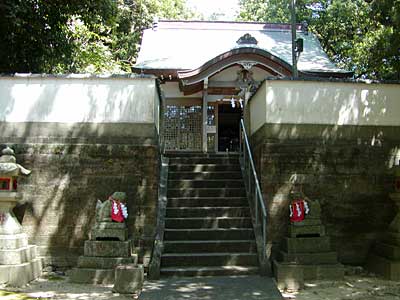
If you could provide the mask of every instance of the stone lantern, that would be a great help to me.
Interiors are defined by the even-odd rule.
[[[2,151],[2,155],[0,158],[0,235],[18,234],[22,233],[22,228],[12,211],[12,210],[23,196],[18,191],[18,178],[19,174],[29,175],[30,171],[17,164],[16,161],[13,150],[7,147]]]
[[[32,172],[28,170],[16,163],[16,159],[13,150],[8,147],[2,151],[0,159],[0,283],[5,283],[14,286],[21,286],[40,276],[42,268],[41,260],[36,257],[36,246],[28,245],[28,236],[23,232],[22,227],[12,211],[22,197],[22,195],[18,190],[18,178],[19,174],[28,175]]]

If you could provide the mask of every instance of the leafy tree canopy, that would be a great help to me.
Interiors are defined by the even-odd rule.
[[[0,5],[0,72],[7,73],[22,72],[45,73],[52,73],[89,72],[93,73],[108,72],[118,73],[130,70],[130,66],[134,63],[140,44],[142,30],[150,25],[155,17],[174,19],[188,19],[194,14],[186,9],[185,0],[39,0],[1,0]]]
[[[310,29],[318,36],[324,49],[333,60],[341,67],[354,71],[356,78],[385,79],[400,79],[400,0],[296,0],[296,17],[298,21],[307,21]],[[247,21],[280,22],[290,22],[290,1],[278,0],[240,0],[240,10],[239,19]]]

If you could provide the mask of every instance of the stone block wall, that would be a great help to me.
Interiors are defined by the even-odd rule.
[[[97,198],[103,201],[115,191],[123,191],[127,193],[129,214],[128,227],[141,258],[148,257],[150,253],[155,230],[159,163],[158,147],[154,125],[150,124],[105,124],[103,132],[114,132],[110,135],[94,135],[82,130],[78,135],[70,137],[65,134],[45,136],[19,136],[3,134],[0,138],[0,149],[6,144],[14,149],[19,163],[33,171],[31,175],[20,180],[20,190],[23,194],[23,202],[14,210],[29,237],[30,243],[39,245],[40,255],[45,256],[45,263],[63,267],[74,266],[79,255],[83,254],[83,245],[94,222]],[[0,127],[6,133],[11,124],[3,123]],[[128,134],[132,132],[141,132],[141,134]]]
[[[290,177],[295,174],[305,175],[306,181],[303,187],[304,193],[310,198],[320,201],[322,209],[322,220],[331,238],[333,247],[338,251],[339,261],[346,264],[364,264],[371,245],[386,229],[395,214],[395,207],[388,196],[392,183],[388,172],[400,147],[399,127],[385,126],[342,126],[297,124],[264,124],[252,137],[252,148],[269,214],[268,242],[273,255],[287,229],[289,208]]]

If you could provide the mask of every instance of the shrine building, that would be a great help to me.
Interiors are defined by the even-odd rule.
[[[203,253],[197,261],[204,264],[204,274],[236,274],[257,272],[257,262],[265,259],[271,262],[280,255],[279,248],[288,230],[290,196],[294,185],[301,185],[301,191],[321,206],[320,218],[340,264],[365,265],[374,244],[387,229],[395,214],[394,204],[389,195],[392,188],[390,170],[400,161],[400,82],[354,80],[352,72],[338,67],[328,57],[317,38],[304,23],[296,25],[296,51],[298,76],[293,76],[291,26],[286,24],[192,21],[161,21],[144,30],[141,48],[131,74],[111,75],[65,74],[4,74],[0,76],[0,151],[7,146],[13,149],[18,162],[33,172],[17,184],[24,197],[14,211],[31,243],[36,245],[46,264],[68,268],[75,266],[94,223],[97,199],[104,200],[117,191],[125,192],[128,212],[127,227],[135,251],[146,268],[152,263],[157,264],[156,255],[161,255],[161,274],[180,271],[188,276],[194,273],[193,269],[202,270],[202,265],[189,266],[195,260],[188,254],[214,250],[219,254]],[[154,250],[155,240],[164,238],[166,255]],[[259,213],[254,233],[250,214]],[[166,156],[169,160],[168,172],[164,170]],[[218,262],[239,265],[220,266]],[[236,245],[248,241],[249,247]],[[239,252],[244,247],[248,253]]]

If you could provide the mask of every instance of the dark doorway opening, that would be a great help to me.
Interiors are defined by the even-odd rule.
[[[231,104],[220,104],[218,108],[218,151],[225,152],[227,151],[232,152],[239,152],[239,131],[240,121],[242,117],[242,109],[237,101],[233,108]]]

